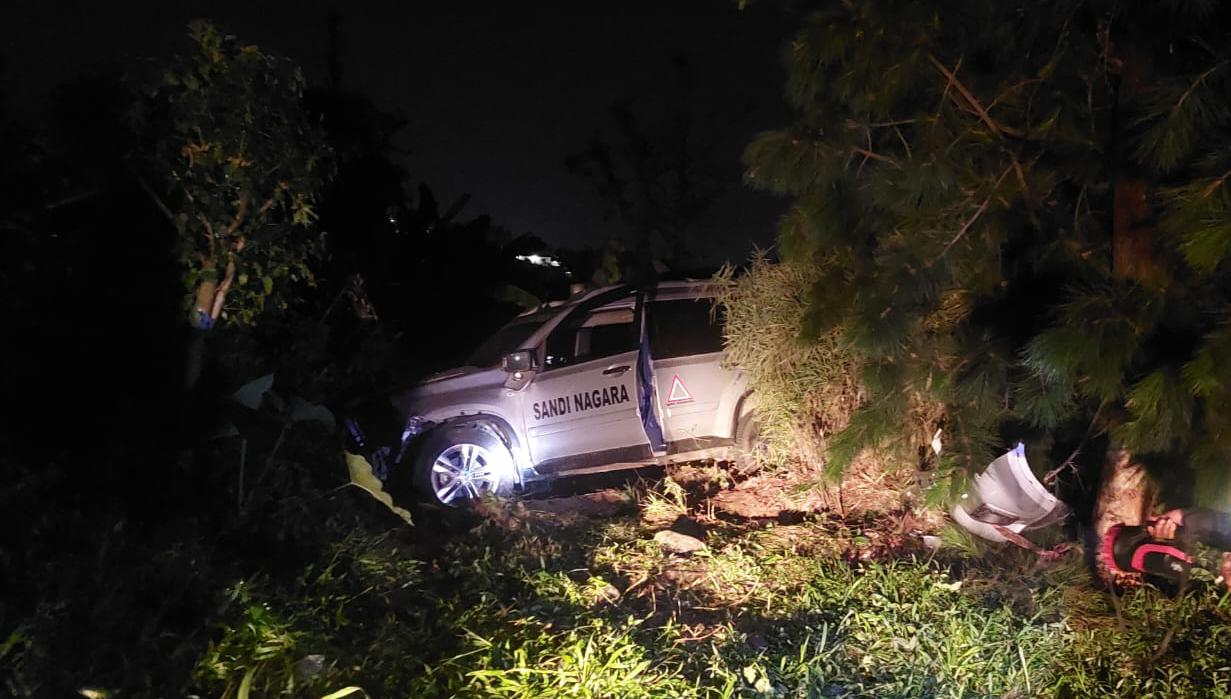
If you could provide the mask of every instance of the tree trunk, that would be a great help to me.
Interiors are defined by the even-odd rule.
[[[1156,224],[1149,198],[1150,184],[1137,173],[1126,155],[1127,131],[1120,107],[1140,93],[1150,74],[1148,60],[1131,46],[1117,48],[1111,41],[1109,28],[1103,27],[1100,36],[1105,54],[1119,78],[1117,90],[1117,113],[1113,120],[1111,145],[1113,194],[1112,230],[1112,273],[1117,277],[1155,288],[1163,282],[1164,274],[1153,249]],[[1108,529],[1116,524],[1138,525],[1143,523],[1153,505],[1149,478],[1144,467],[1129,449],[1114,442],[1108,445],[1093,517],[1096,575],[1105,582],[1113,583],[1106,562],[1102,560],[1102,541]]]
[[[1113,271],[1116,276],[1136,281],[1146,286],[1155,287],[1161,285],[1163,276],[1153,252],[1155,224],[1148,196],[1148,185],[1144,180],[1123,178],[1114,183],[1112,253]]]
[[[1104,582],[1112,583],[1106,563],[1102,560],[1101,547],[1103,537],[1109,528],[1117,524],[1138,525],[1144,522],[1151,509],[1153,494],[1148,475],[1143,465],[1134,460],[1132,451],[1114,444],[1108,447],[1093,517],[1095,536],[1093,543],[1096,547],[1096,572]]]
[[[1112,580],[1106,562],[1102,561],[1101,543],[1108,529],[1116,524],[1138,525],[1143,522],[1151,507],[1148,474],[1130,450],[1113,442],[1108,446],[1093,517],[1097,561],[1096,572],[1105,583],[1128,582]],[[1112,235],[1113,273],[1119,278],[1132,280],[1144,285],[1153,286],[1161,282],[1161,272],[1153,254],[1154,222],[1148,199],[1148,186],[1144,180],[1124,178],[1114,183],[1113,228]]]
[[[1148,56],[1130,43],[1117,48],[1110,40],[1110,30],[1106,29],[1104,50],[1119,77],[1116,90],[1116,106],[1112,122],[1110,146],[1113,188],[1112,269],[1116,276],[1150,286],[1162,284],[1163,273],[1153,250],[1156,224],[1149,198],[1150,185],[1142,175],[1139,165],[1133,164],[1128,154],[1131,142],[1130,130],[1131,116],[1124,114],[1122,107],[1130,104],[1140,95],[1151,79],[1152,69]]]
[[[1113,443],[1108,446],[1093,516],[1096,574],[1106,583],[1129,582],[1112,580],[1106,562],[1102,560],[1102,540],[1108,529],[1116,524],[1139,525],[1146,519],[1152,506],[1149,478],[1143,465],[1135,459],[1133,453],[1122,445]],[[1148,197],[1148,185],[1144,180],[1126,177],[1115,181],[1114,188],[1112,246],[1113,272],[1115,276],[1149,286],[1160,284],[1163,275],[1153,252],[1154,220]]]

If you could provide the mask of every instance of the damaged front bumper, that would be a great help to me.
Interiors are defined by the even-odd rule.
[[[1069,508],[1047,490],[1034,475],[1025,457],[1024,445],[1019,443],[1016,447],[992,461],[982,473],[975,477],[968,492],[964,494],[952,510],[953,519],[965,529],[984,539],[1000,542],[1011,540],[1001,532],[1001,528],[1013,534],[1040,528],[1063,520],[1069,513]]]

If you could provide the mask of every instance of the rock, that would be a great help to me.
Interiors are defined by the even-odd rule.
[[[748,646],[757,651],[763,651],[769,649],[769,642],[762,634],[753,632],[746,637],[746,642]]]
[[[523,501],[526,508],[531,511],[562,515],[573,515],[593,517],[609,517],[631,507],[633,503],[626,493],[609,489],[575,496]]]
[[[687,535],[699,540],[704,541],[708,532],[708,528],[700,522],[687,516],[679,516],[672,523],[668,529],[677,533]]]
[[[321,654],[311,654],[305,656],[293,664],[293,675],[297,681],[302,682],[320,674],[324,667],[326,658]]]
[[[595,588],[593,592],[597,602],[604,602],[612,604],[616,603],[619,599],[621,595],[620,590],[609,583],[603,582]]]
[[[670,530],[658,531],[654,536],[654,540],[660,544],[667,552],[679,554],[689,554],[707,549],[705,543],[695,537]]]

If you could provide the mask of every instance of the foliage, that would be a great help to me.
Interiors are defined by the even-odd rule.
[[[421,575],[419,563],[402,557],[396,543],[387,535],[349,535],[331,544],[320,560],[309,563],[287,589],[263,579],[239,581],[227,591],[219,616],[221,634],[198,660],[196,677],[203,685],[220,687],[222,697],[234,696],[245,684],[256,697],[280,694],[320,696],[343,685],[336,678],[356,675],[356,663],[376,665],[396,661],[395,650],[421,642],[413,637],[414,628],[404,628],[390,605],[395,604],[401,591],[418,586]],[[360,674],[369,689],[380,687],[382,679],[369,673]]]
[[[839,468],[870,446],[929,438],[934,427],[944,427],[947,466],[981,468],[999,443],[1024,436],[1048,447],[1059,433],[1105,433],[1134,451],[1201,464],[1225,463],[1227,426],[1225,383],[1211,358],[1225,335],[1226,183],[1231,116],[1222,100],[1230,45],[1222,31],[1226,10],[1207,3],[1116,6],[1073,0],[1042,1],[1024,9],[1011,5],[962,2],[884,2],[836,4],[809,16],[786,52],[788,97],[797,115],[793,125],[761,136],[746,148],[747,182],[794,199],[778,233],[785,262],[812,266],[802,339],[828,347],[835,336],[859,359],[864,404],[830,446],[830,462]],[[1159,207],[1162,234],[1148,239],[1151,220],[1115,224],[1127,207]],[[1134,183],[1148,200],[1126,202],[1124,182]],[[1146,241],[1144,251],[1127,247],[1129,233]],[[932,429],[920,430],[911,415],[924,416]]]
[[[0,610],[3,636],[13,639],[0,680],[16,696],[59,696],[85,685],[121,689],[131,695],[175,695],[209,639],[204,623],[216,612],[218,592],[255,569],[276,578],[288,575],[355,526],[354,518],[335,502],[353,489],[335,490],[345,482],[336,438],[313,422],[295,422],[284,429],[275,417],[270,425],[260,418],[244,422],[246,449],[234,438],[213,441],[156,471],[141,469],[151,483],[118,478],[118,483],[99,482],[88,494],[81,494],[72,466],[58,459],[0,488],[5,528],[22,534],[4,544],[5,594]],[[129,507],[115,492],[129,495],[140,507]],[[364,507],[371,499],[359,494],[354,507]],[[243,456],[251,463],[245,483]]]
[[[711,154],[718,139],[709,134],[699,133],[690,103],[691,85],[688,64],[681,58],[676,58],[674,95],[677,101],[668,112],[649,119],[637,115],[632,102],[617,102],[611,109],[611,134],[595,133],[584,150],[569,156],[565,163],[570,171],[591,180],[603,205],[606,218],[616,217],[631,234],[627,276],[642,279],[655,275],[655,265],[687,270],[699,244],[697,225],[724,189]]]
[[[801,342],[797,333],[807,307],[806,290],[817,281],[819,270],[809,265],[791,262],[776,264],[760,253],[752,259],[745,273],[737,277],[734,269],[728,266],[716,275],[717,300],[725,321],[725,360],[745,373],[756,390],[756,417],[767,451],[765,458],[770,463],[824,463],[824,452],[831,434],[846,426],[858,397],[858,387],[853,384],[857,366],[850,354],[833,335],[813,342]]]
[[[206,328],[219,318],[249,324],[271,299],[283,308],[287,304],[274,290],[289,283],[312,283],[315,272],[310,262],[321,254],[322,239],[315,229],[317,195],[329,171],[330,152],[302,105],[304,81],[299,69],[290,61],[243,43],[206,22],[196,21],[188,27],[193,51],[170,62],[150,91],[149,136],[155,144],[151,166],[164,190],[165,202],[160,204],[176,228],[185,272],[186,304],[192,308],[193,325]]]
[[[406,121],[383,113],[368,98],[351,93],[317,89],[308,92],[306,101],[335,151],[336,174],[322,191],[319,208],[321,226],[330,232],[327,257],[318,273],[327,297],[341,302],[333,315],[348,316],[346,305],[353,307],[359,320],[337,334],[329,349],[368,354],[373,336],[387,345],[382,353],[370,357],[372,365],[349,376],[349,387],[356,395],[386,390],[390,383],[405,382],[413,375],[451,366],[518,312],[529,299],[558,298],[567,288],[566,270],[519,261],[516,256],[544,252],[545,244],[530,234],[514,235],[484,215],[466,216],[467,194],[449,203],[439,202],[430,186],[412,181],[395,140]],[[450,341],[422,342],[425,327]]]
[[[447,358],[488,320],[461,313],[509,282],[508,256],[524,239],[507,240],[482,217],[455,223],[458,205],[441,214],[425,188],[410,196],[401,173],[356,156],[344,185],[331,188],[334,222],[363,221],[331,275],[321,275],[311,214],[329,206],[308,196],[328,168],[309,159],[313,119],[300,119],[297,79],[287,64],[198,25],[197,55],[175,62],[149,103],[147,136],[170,133],[151,187],[172,215],[186,259],[168,257],[132,230],[160,230],[139,207],[148,194],[102,177],[105,197],[59,189],[82,150],[58,160],[32,145],[25,157],[41,168],[0,200],[6,247],[4,308],[24,343],[18,425],[0,437],[0,693],[16,696],[328,695],[409,696],[975,696],[1020,694],[1214,696],[1225,688],[1227,597],[1204,579],[1177,603],[1149,588],[1124,599],[1125,627],[1112,630],[1114,610],[1066,565],[1050,569],[1011,551],[873,556],[871,542],[901,535],[902,528],[817,517],[793,526],[709,521],[708,551],[686,559],[663,553],[644,519],[625,517],[565,529],[512,507],[478,524],[466,514],[418,516],[413,530],[346,482],[337,437],[264,390],[251,413],[231,412],[225,394],[251,377],[277,372],[276,393],[337,407],[360,380],[386,385],[395,335]],[[872,332],[843,315],[834,335],[816,299],[831,301],[888,293],[860,263],[892,268],[892,253],[916,262],[908,246],[874,248],[841,276],[813,273],[843,267],[826,256],[850,242],[789,238],[787,261],[733,282],[743,308],[780,319],[783,343],[801,310],[809,319],[808,343],[765,352],[825,373],[828,361],[859,349],[863,385],[877,410],[956,397],[984,407],[1008,385],[1014,418],[1034,385],[1042,424],[1119,394],[1125,438],[1177,443],[1205,460],[1217,460],[1226,382],[1221,357],[1230,337],[1209,286],[1223,283],[1221,155],[1201,156],[1223,116],[1205,93],[1168,121],[1192,130],[1185,138],[1140,137],[1170,185],[1162,226],[1174,234],[1174,286],[1160,291],[1111,280],[1082,261],[1100,238],[1097,214],[1108,195],[1097,184],[1047,184],[1046,160],[1022,162],[1031,194],[1056,196],[1057,207],[1005,205],[1026,198],[1014,172],[993,188],[972,168],[915,181],[920,201],[976,202],[965,234],[923,235],[968,272],[980,259],[967,247],[988,237],[986,222],[1015,231],[1034,215],[1052,221],[1080,219],[1078,245],[1031,223],[1010,241],[1050,240],[1049,256],[1032,255],[1003,280],[1014,282],[1033,269],[1079,269],[1084,286],[1065,296],[1040,283],[1019,292],[927,292],[938,308],[910,332]],[[183,437],[175,367],[181,322],[156,301],[182,263],[225,282],[226,250],[205,273],[208,242],[228,241],[249,287],[224,305],[235,322],[275,308],[263,278],[284,265],[273,291],[288,308],[224,334],[193,425],[234,417],[243,437],[197,443]],[[883,336],[920,347],[919,328],[962,349],[955,382],[934,371],[937,388],[901,398],[892,389],[924,366]],[[242,147],[302,166],[267,181],[231,137],[250,118],[279,127],[278,114],[304,128],[283,153],[251,140]],[[1005,317],[991,300],[1031,299],[1022,307],[1087,333],[1023,334],[1012,342],[986,342],[986,318]],[[867,155],[854,215],[826,234],[887,220],[875,188],[892,188],[886,163]],[[981,116],[957,143],[995,177],[1013,162]],[[641,516],[697,516],[677,482],[643,496]],[[949,124],[975,120],[931,79],[905,85],[887,68],[888,91],[930,88]],[[123,319],[80,313],[80,299],[94,288],[102,305],[142,303]],[[761,367],[798,404],[831,405],[814,387],[794,387],[767,364]],[[1023,103],[1010,94],[992,109],[997,122],[1020,131]],[[282,296],[299,264],[330,289]],[[1150,662],[1164,624],[1183,620],[1170,654]],[[1220,87],[1221,72],[1195,67],[1191,94]],[[874,154],[898,147],[892,127],[875,126]],[[1159,364],[1161,337],[1189,338],[1168,364]],[[902,128],[913,153],[945,154],[922,146],[926,129]],[[246,239],[208,237],[200,212],[218,234],[238,219]],[[444,263],[469,253],[482,284]],[[852,434],[883,435],[883,419],[852,423]],[[353,273],[380,289],[374,315]],[[452,316],[455,325],[424,340],[421,328]],[[846,217],[839,198],[807,215]],[[179,112],[202,121],[201,134],[174,126]],[[242,464],[261,464],[254,488]],[[246,100],[270,111],[235,112]],[[75,397],[107,396],[99,409]],[[1014,35],[988,39],[1020,48]],[[1131,122],[1146,135],[1156,121]],[[1199,428],[1182,431],[1186,413]]]
[[[1231,629],[1226,588],[1208,583],[1207,573],[1207,584],[1179,599],[1171,599],[1154,589],[1140,591],[1125,598],[1122,605],[1123,630],[1113,625],[1113,619],[1075,620],[1067,635],[1067,641],[1058,658],[1065,671],[1057,677],[1054,695],[1060,697],[1117,696],[1154,697],[1227,697],[1231,672],[1224,659]],[[1156,661],[1155,656],[1168,631],[1173,629],[1175,633],[1164,657]]]
[[[706,551],[685,558],[667,553],[653,540],[655,515],[669,501],[674,516],[700,517],[703,510],[674,480],[636,492],[638,509],[615,518],[562,524],[514,505],[494,508],[482,520],[465,513],[433,513],[410,530],[365,496],[347,488],[306,508],[285,502],[278,518],[252,520],[211,540],[199,536],[152,554],[113,534],[95,566],[45,569],[59,585],[101,584],[102,593],[26,613],[0,644],[5,692],[21,698],[88,688],[131,696],[321,696],[355,686],[369,696],[641,697],[876,696],[1216,696],[1225,680],[1225,636],[1231,625],[1225,592],[1202,573],[1179,601],[1147,588],[1123,597],[1121,627],[1108,596],[1090,587],[1078,559],[1047,565],[1027,552],[979,543],[930,554],[921,548],[894,551],[886,546],[902,529],[893,516],[810,517],[792,526],[707,519]],[[1170,652],[1152,661],[1167,626],[1179,622]]]
[[[107,82],[84,81],[59,95],[64,113],[50,115],[37,131],[0,128],[0,176],[9,186],[0,197],[2,308],[19,342],[2,383],[17,410],[0,441],[0,695],[65,696],[81,692],[129,696],[184,696],[194,668],[213,642],[220,674],[200,676],[235,695],[285,687],[282,661],[299,649],[320,647],[296,610],[318,610],[307,602],[288,611],[280,602],[327,568],[335,544],[364,529],[366,545],[390,528],[400,537],[407,524],[348,482],[339,436],[329,422],[352,397],[430,369],[430,362],[451,361],[513,310],[490,302],[495,291],[512,283],[539,293],[514,258],[539,242],[502,231],[485,216],[454,222],[460,206],[439,213],[427,187],[409,192],[392,145],[339,118],[342,106],[300,101],[302,82],[292,65],[198,23],[192,27],[194,53],[160,64],[160,79],[140,98]],[[209,256],[201,213],[219,235],[238,220],[236,262],[225,331],[210,333],[203,376],[189,400],[183,382],[188,336],[179,304],[186,268]],[[346,170],[316,197],[316,188],[331,170],[318,123],[346,153]],[[325,257],[314,214],[338,230]],[[323,680],[295,685],[318,696],[346,688]],[[452,263],[465,254],[481,279],[456,274]],[[264,280],[278,264],[288,270],[268,296]],[[225,282],[227,253],[220,249],[212,280]],[[364,284],[369,272],[380,295],[376,314]],[[222,622],[235,618],[251,622],[229,635]],[[430,343],[421,338],[427,325],[440,330]],[[389,566],[416,564],[388,555]],[[356,249],[372,257],[354,265]]]
[[[235,688],[255,662],[261,665],[252,686],[286,687],[301,659],[322,656],[314,687],[360,686],[371,695],[540,697],[985,696],[1213,696],[1225,673],[1226,596],[1205,574],[1179,601],[1147,588],[1124,598],[1122,628],[1107,597],[1089,587],[1078,560],[1043,566],[1025,552],[980,546],[935,557],[864,558],[844,556],[889,533],[865,521],[816,520],[791,526],[712,525],[707,538],[710,550],[687,559],[667,554],[650,538],[653,529],[635,515],[606,521],[581,521],[566,529],[513,508],[454,536],[419,564],[405,559],[409,551],[381,537],[353,536],[320,562],[308,564],[295,585],[277,589],[258,579],[245,584],[248,597],[227,606],[222,635],[199,665],[199,690],[212,694]],[[293,649],[277,644],[277,656],[258,657],[253,634],[295,639]],[[1181,626],[1170,654],[1150,660],[1172,620]]]

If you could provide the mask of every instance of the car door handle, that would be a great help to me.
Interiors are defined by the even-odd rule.
[[[621,375],[626,372],[631,368],[629,365],[615,365],[607,368],[601,373],[604,375]]]

